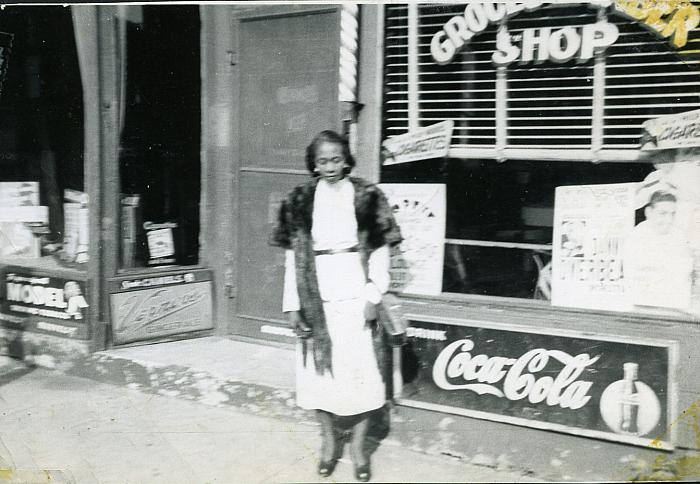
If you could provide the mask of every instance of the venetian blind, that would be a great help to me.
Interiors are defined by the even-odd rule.
[[[545,152],[554,157],[587,160],[631,161],[637,156],[642,122],[655,117],[700,108],[700,28],[689,31],[687,44],[679,48],[641,24],[610,10],[605,19],[618,27],[619,37],[598,60],[510,64],[505,71],[506,82],[502,91],[497,88],[497,68],[490,58],[496,48],[496,26],[492,25],[472,38],[447,65],[438,65],[430,54],[431,37],[452,17],[463,13],[465,4],[453,5],[418,5],[418,83],[417,125],[426,126],[448,119],[455,119],[451,154],[458,157],[499,158],[497,146],[505,147],[507,158],[542,159]],[[384,136],[389,137],[407,132],[409,123],[409,85],[407,73],[410,60],[408,53],[408,7],[404,5],[386,5],[385,59]],[[548,27],[554,30],[567,26],[578,27],[597,22],[597,9],[587,5],[545,5],[531,12],[520,13],[506,21],[510,35],[517,35],[526,29]],[[496,121],[496,98],[507,98],[503,139],[497,139]],[[602,77],[594,74],[594,62],[601,63]],[[596,96],[601,107],[597,114],[594,108]]]

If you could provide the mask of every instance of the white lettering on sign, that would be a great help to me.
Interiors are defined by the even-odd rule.
[[[449,150],[454,124],[454,120],[447,120],[433,125],[420,128],[408,133],[390,138],[384,141],[382,145],[385,166],[395,164],[446,156]]]
[[[537,0],[518,2],[496,1],[471,1],[465,8],[463,13],[449,19],[440,30],[433,35],[430,48],[433,59],[440,65],[448,64],[460,50],[476,35],[482,32],[490,25],[496,24],[505,18],[509,18],[523,11],[531,11],[542,6],[546,2]],[[688,33],[700,24],[700,9],[689,1],[672,0],[589,0],[588,4],[593,7],[607,7],[614,5],[614,11],[643,24],[662,38],[671,38],[671,44],[678,49],[688,43]],[[579,34],[574,36],[573,27],[566,27],[555,32],[548,40],[547,47],[552,47],[552,52],[570,60],[571,56],[565,53],[570,50],[574,52],[578,51],[577,43],[581,44],[583,55],[586,37]],[[596,37],[587,48],[596,49]],[[499,48],[500,52],[507,53],[508,49]],[[499,62],[494,58],[495,63],[506,64],[509,62]],[[557,57],[552,54],[551,59],[557,61]],[[602,37],[601,42],[607,41]],[[539,39],[543,37],[532,37]]]
[[[52,281],[47,277],[35,277],[19,276],[12,273],[7,275],[6,292],[7,301],[22,304],[11,304],[10,310],[23,313],[40,315],[62,319],[83,319],[83,310],[89,306],[78,283],[74,281],[66,281],[62,288],[48,286]],[[61,309],[64,311],[56,311],[43,308],[54,308]],[[32,306],[44,307],[38,309]],[[20,305],[30,305],[29,307]]]
[[[652,138],[643,144],[643,149],[664,149],[700,146],[700,109],[672,115],[668,115],[646,121],[643,125],[645,130]]]
[[[506,28],[498,32],[496,46],[497,50],[492,56],[492,61],[499,65],[506,65],[519,59],[521,64],[532,62],[539,63],[550,60],[557,62],[565,62],[577,56],[580,61],[590,60],[596,53],[601,52],[614,43],[619,36],[619,31],[616,25],[605,22],[596,22],[598,23],[585,25],[581,28],[567,27],[554,31],[550,28],[539,28],[527,29],[522,32],[520,47],[512,43],[512,38]]]
[[[431,54],[438,64],[443,65],[449,63],[458,51],[475,35],[484,31],[489,24],[497,23],[505,17],[510,17],[522,11],[531,11],[541,6],[545,2],[537,0],[530,0],[523,2],[506,2],[496,1],[470,2],[465,8],[463,15],[454,16],[446,22],[442,29],[435,34],[431,41]]]
[[[433,380],[439,388],[446,390],[470,390],[480,395],[488,394],[514,401],[527,398],[529,402],[534,404],[544,402],[548,405],[564,408],[577,409],[582,407],[592,398],[587,394],[593,383],[589,381],[577,380],[583,370],[597,361],[599,357],[592,358],[586,353],[572,356],[562,351],[539,348],[531,350],[516,359],[496,356],[492,357],[483,354],[472,356],[470,351],[474,349],[474,342],[469,339],[462,339],[447,345],[436,358],[433,368]],[[538,378],[534,375],[543,372],[552,357],[564,365],[556,376],[545,375]],[[448,379],[461,378],[466,381],[479,383],[452,384]],[[498,388],[495,384],[503,381],[502,388]]]
[[[26,285],[14,283],[7,283],[7,297],[8,301],[22,302],[28,304],[59,308],[67,308],[68,306],[64,298],[63,289],[49,287]]]
[[[446,331],[440,330],[432,330],[424,328],[413,327],[406,328],[407,337],[411,337],[423,339],[443,341],[447,340],[446,335]]]
[[[127,289],[141,287],[148,287],[152,286],[174,284],[195,282],[195,277],[193,273],[188,273],[184,274],[179,274],[150,278],[122,281],[121,284],[121,289]]]
[[[149,221],[143,222],[143,228],[146,230],[154,230],[171,228],[177,228],[179,225],[175,222],[156,223]]]

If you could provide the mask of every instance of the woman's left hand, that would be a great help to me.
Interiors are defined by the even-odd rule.
[[[367,301],[365,305],[364,312],[364,317],[366,321],[373,321],[377,320],[377,305]]]

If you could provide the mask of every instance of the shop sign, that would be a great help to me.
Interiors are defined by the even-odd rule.
[[[581,28],[567,27],[556,30],[549,28],[536,28],[526,29],[516,36],[511,36],[506,29],[498,33],[496,45],[497,49],[492,56],[492,61],[498,65],[506,65],[517,60],[522,64],[533,62],[539,63],[550,60],[556,62],[565,62],[575,57],[582,61],[586,61],[592,59],[595,53],[604,50],[615,42],[620,34],[616,25],[605,22],[585,25]]]
[[[391,280],[390,290],[395,292],[428,295],[439,295],[442,290],[446,211],[446,188],[444,184],[381,184],[380,186],[386,195],[402,234],[404,241],[392,250],[390,270]]]
[[[385,158],[383,164],[385,166],[427,159],[445,157],[449,151],[454,123],[451,119],[430,126],[420,128],[406,134],[393,137],[384,141],[382,145]]]
[[[700,146],[700,109],[679,114],[664,116],[643,122],[643,127],[644,131],[642,149],[645,150],[655,150],[675,148],[684,148]]]
[[[418,367],[415,379],[405,381],[402,404],[479,418],[656,448],[673,449],[673,435],[667,436],[668,427],[674,416],[675,389],[671,380],[677,347],[672,342],[586,335],[582,333],[527,329],[510,325],[468,320],[442,320],[408,315],[412,321],[407,333]]]
[[[3,83],[5,79],[7,71],[10,53],[12,48],[13,34],[2,32],[0,32],[0,96],[2,92]]]
[[[213,328],[211,281],[208,274],[199,272],[110,281],[110,300],[114,343],[120,344],[209,329]]]
[[[615,42],[619,34],[617,27],[606,22],[598,22],[579,29],[568,27],[553,31],[549,28],[527,29],[522,34],[512,39],[521,45],[514,46],[506,29],[499,34],[497,49],[492,58],[494,63],[504,65],[519,58],[521,62],[552,60],[562,62],[577,56],[581,60],[590,59],[596,51],[603,50]],[[465,44],[488,27],[522,12],[533,11],[547,2],[536,0],[520,2],[501,2],[493,0],[469,2],[462,14],[450,18],[439,31],[433,35],[430,48],[433,59],[440,65],[449,63]],[[636,0],[592,0],[588,2],[591,6],[609,7],[613,5],[615,11],[643,24],[662,38],[672,38],[671,44],[678,49],[686,45],[689,31],[700,25],[700,12],[696,6],[686,2],[673,1],[663,2],[647,2]]]

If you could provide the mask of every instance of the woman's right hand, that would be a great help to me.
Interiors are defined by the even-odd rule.
[[[297,336],[302,338],[306,338],[310,337],[312,333],[312,329],[304,322],[299,311],[290,311],[288,314],[289,324],[291,328],[296,332]]]

